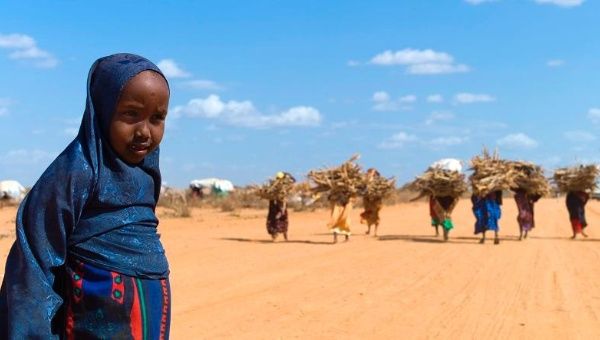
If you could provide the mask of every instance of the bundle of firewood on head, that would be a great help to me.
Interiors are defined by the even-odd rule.
[[[310,181],[315,185],[310,188],[316,194],[327,193],[329,201],[336,202],[341,205],[346,205],[349,201],[351,197],[357,196],[360,185],[364,181],[360,166],[354,162],[360,157],[356,155],[338,167],[315,170],[310,171],[307,176]]]
[[[568,168],[559,168],[554,173],[553,180],[560,192],[565,193],[572,191],[586,191],[596,189],[596,181],[600,171],[596,165],[579,165]]]
[[[254,193],[261,198],[269,200],[274,200],[285,201],[288,196],[294,188],[294,184],[296,181],[294,177],[288,173],[278,172],[275,178],[270,180],[266,183],[259,187],[254,187]]]
[[[507,161],[500,158],[496,150],[492,155],[484,148],[482,155],[475,156],[471,161],[471,168],[474,172],[469,178],[471,182],[473,193],[478,196],[482,197],[492,192],[506,190],[510,189],[509,181],[507,177],[507,173],[510,167]]]
[[[508,161],[508,171],[506,175],[509,185],[512,190],[524,190],[529,195],[540,196],[540,197],[548,195],[550,192],[550,186],[548,180],[546,179],[542,168],[532,163],[520,161]]]
[[[395,188],[395,178],[386,178],[380,175],[376,169],[369,169],[363,177],[363,181],[359,186],[359,195],[363,197],[363,199],[372,202],[381,201],[392,193]]]
[[[434,163],[421,175],[417,177],[414,181],[409,184],[408,188],[413,191],[420,191],[419,197],[428,196],[445,197],[443,196],[459,197],[466,191],[467,187],[465,181],[465,176],[461,173],[462,167],[460,161],[452,159],[445,159]]]

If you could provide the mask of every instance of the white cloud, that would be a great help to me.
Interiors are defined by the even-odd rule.
[[[449,112],[438,112],[436,111],[431,114],[425,122],[426,125],[431,125],[438,121],[446,121],[451,120],[455,117],[453,113]]]
[[[9,112],[9,107],[12,101],[7,98],[0,98],[0,116],[7,115]]]
[[[313,107],[303,106],[297,106],[273,115],[266,115],[257,110],[251,101],[222,101],[219,96],[212,94],[205,98],[199,98],[190,100],[186,105],[176,107],[171,110],[176,117],[183,115],[190,117],[200,117],[212,119],[218,119],[228,124],[232,125],[256,128],[261,128],[277,126],[319,126],[322,120],[322,117],[319,111]]]
[[[590,120],[594,123],[596,124],[600,123],[600,108],[590,108],[587,115]]]
[[[222,86],[213,81],[209,80],[202,80],[198,79],[196,80],[192,80],[184,82],[183,85],[189,88],[197,90],[222,90],[223,88]]]
[[[514,134],[510,134],[504,137],[497,140],[497,145],[509,148],[523,148],[530,149],[538,147],[538,142],[530,137],[523,133],[516,133]]]
[[[444,101],[444,99],[442,95],[438,94],[434,94],[430,95],[426,98],[427,102],[434,103],[440,103]]]
[[[191,74],[187,72],[180,68],[174,60],[170,59],[162,59],[157,65],[159,68],[167,78],[187,78],[191,76]]]
[[[417,97],[412,94],[402,96],[395,100],[391,98],[387,92],[383,91],[377,91],[372,96],[372,100],[374,103],[373,110],[378,111],[388,111],[409,110],[412,108],[409,106],[417,101]]]
[[[400,65],[406,67],[406,72],[410,74],[430,75],[437,74],[457,73],[468,72],[469,66],[462,64],[456,64],[453,57],[449,54],[444,52],[440,52],[430,49],[420,50],[407,48],[402,50],[396,51],[387,50],[373,57],[369,63],[382,66],[391,66]]]
[[[439,148],[458,145],[462,144],[468,141],[470,137],[468,137],[447,136],[449,137],[441,137],[435,138],[428,142],[428,145],[434,148]]]
[[[536,3],[541,4],[547,4],[554,5],[567,8],[569,7],[573,7],[581,5],[586,0],[534,0]]]
[[[484,3],[495,2],[500,0],[463,0],[466,2],[473,5],[478,5]]]
[[[350,60],[347,62],[347,66],[353,67],[361,65],[360,64],[360,62],[354,60]]]
[[[376,102],[386,102],[390,100],[390,97],[388,93],[384,91],[377,91],[379,92],[375,92],[372,97],[372,100]]]
[[[48,163],[54,159],[58,154],[58,153],[49,152],[37,149],[33,150],[19,149],[11,150],[0,156],[0,164],[9,165],[27,165],[43,163]]]
[[[53,68],[58,64],[58,60],[53,55],[46,51],[39,48],[35,40],[31,37],[24,34],[15,33],[11,34],[0,34],[0,48],[2,48],[10,50],[9,59],[31,61],[35,66],[43,68]]]
[[[394,52],[390,50],[387,50],[377,55],[371,59],[371,63],[379,65],[383,65],[387,66],[392,65],[409,65],[431,63],[436,63],[449,64],[453,63],[453,57],[445,52],[439,52],[429,49],[424,50],[408,49],[404,49],[399,51]]]
[[[493,96],[486,94],[461,93],[459,93],[455,95],[454,100],[456,103],[463,104],[481,103],[486,102],[492,102],[496,100]]]
[[[566,61],[558,59],[554,59],[546,62],[546,65],[549,67],[559,67],[564,65]]]
[[[385,149],[396,149],[401,148],[407,144],[410,143],[418,142],[418,138],[414,135],[404,132],[400,132],[395,134],[389,138],[378,145],[378,148]]]
[[[596,136],[588,132],[584,131],[568,131],[564,133],[564,137],[570,141],[575,142],[590,142],[596,140]]]
[[[411,74],[430,75],[440,74],[461,73],[467,72],[470,70],[469,67],[463,64],[437,64],[429,63],[427,64],[417,64],[408,66],[407,73]]]
[[[416,102],[417,98],[416,96],[411,94],[412,95],[407,95],[399,98],[398,101],[401,103],[412,103]]]

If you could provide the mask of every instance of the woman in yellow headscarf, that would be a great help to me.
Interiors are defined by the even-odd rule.
[[[283,234],[284,240],[288,242],[288,227],[289,223],[288,219],[287,202],[285,198],[283,199],[269,199],[269,207],[266,224],[267,230],[271,236],[273,241],[275,241],[279,234]],[[295,183],[296,180],[292,175],[286,172],[278,172],[276,175],[275,181],[282,181],[288,179]]]

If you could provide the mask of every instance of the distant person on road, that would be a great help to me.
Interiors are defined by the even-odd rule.
[[[475,234],[482,234],[482,237],[479,242],[481,244],[485,243],[486,237],[486,232],[490,230],[495,232],[494,244],[499,244],[499,224],[498,222],[501,217],[502,191],[499,190],[491,192],[483,197],[473,194],[471,198],[473,206],[473,212],[476,218],[475,229]]]
[[[431,195],[429,201],[431,221],[432,226],[435,227],[436,232],[436,236],[439,236],[439,227],[441,226],[443,230],[444,241],[448,241],[449,235],[450,230],[452,230],[454,226],[451,218],[451,214],[458,202],[460,198],[451,196],[437,196]]]
[[[374,236],[377,236],[377,230],[380,222],[380,218],[379,213],[382,207],[383,203],[383,197],[376,197],[374,198],[364,197],[363,200],[364,211],[360,214],[361,220],[359,221],[363,224],[367,224],[368,228],[365,234],[369,235],[371,230],[371,226],[374,226]],[[379,172],[375,168],[371,168],[367,170],[367,181],[372,180],[376,178],[381,176]]]
[[[566,197],[566,205],[568,210],[572,228],[573,234],[571,238],[576,239],[577,235],[580,234],[585,237],[589,237],[584,231],[588,224],[587,223],[585,213],[585,206],[589,198],[589,194],[583,191],[570,191]]]
[[[514,198],[517,206],[518,212],[517,219],[519,226],[520,233],[519,240],[522,240],[523,238],[527,238],[529,232],[535,227],[534,212],[534,204],[539,200],[541,196],[533,194],[529,194],[523,189],[518,189],[514,191]]]
[[[266,225],[268,233],[271,235],[273,241],[275,241],[280,233],[283,235],[285,241],[288,241],[288,225],[289,223],[288,218],[287,203],[286,199],[271,199],[269,202],[269,207]],[[294,182],[296,181],[292,175],[286,172],[277,172],[275,180],[282,180],[289,179]]]

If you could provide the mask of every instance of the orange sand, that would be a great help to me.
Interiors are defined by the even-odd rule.
[[[383,208],[379,238],[364,236],[365,226],[358,224],[360,209],[354,209],[351,215],[354,233],[349,243],[329,244],[333,238],[325,230],[329,211],[290,213],[290,242],[271,243],[264,225],[266,211],[245,210],[238,214],[225,213],[209,210],[193,210],[193,218],[183,219],[162,218],[160,228],[172,269],[171,275],[173,294],[172,339],[257,338],[261,339],[400,338],[600,338],[600,201],[588,203],[589,239],[577,241],[568,240],[571,232],[563,199],[546,199],[537,204],[537,227],[526,242],[517,241],[516,207],[512,200],[506,198],[501,223],[502,243],[480,245],[472,233],[473,219],[468,201],[460,201],[454,214],[455,227],[448,243],[441,243],[429,225],[427,204],[420,202]],[[0,209],[0,255],[3,264],[14,237],[14,208]]]

